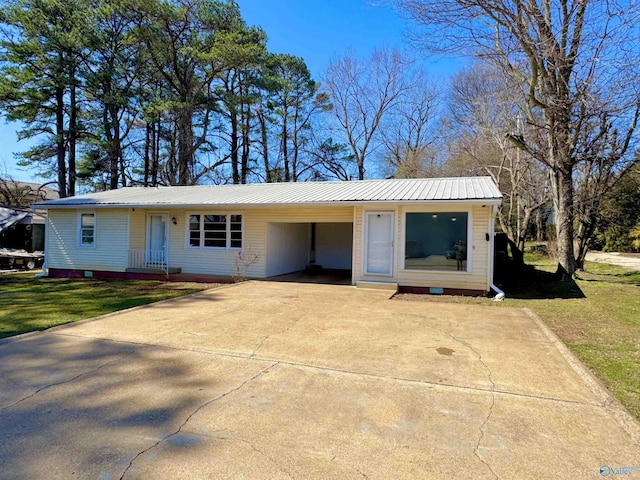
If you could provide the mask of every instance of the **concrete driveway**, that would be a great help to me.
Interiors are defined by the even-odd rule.
[[[600,478],[600,467],[640,467],[639,427],[576,362],[534,316],[521,309],[391,301],[388,292],[327,285],[247,282],[6,341],[0,343],[0,478],[177,479],[380,478]]]
[[[616,265],[634,271],[640,271],[640,258],[626,256],[616,252],[609,252],[591,251],[587,252],[586,259],[588,261]]]

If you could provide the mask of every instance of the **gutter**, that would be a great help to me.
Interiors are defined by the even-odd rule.
[[[346,207],[361,206],[387,206],[391,204],[399,204],[405,206],[416,206],[452,204],[473,205],[499,205],[503,199],[489,198],[491,199],[439,200],[376,200],[342,201],[302,202],[238,203],[216,203],[176,204],[164,202],[152,203],[93,203],[37,204],[33,206],[42,209],[58,209],[109,208],[163,208],[186,209],[219,208],[226,209],[260,208],[297,207],[331,206],[336,207],[342,206]]]

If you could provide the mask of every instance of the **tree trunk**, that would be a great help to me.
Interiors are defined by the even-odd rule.
[[[113,114],[110,106],[105,105],[103,115],[104,130],[107,143],[107,153],[109,164],[109,171],[110,181],[109,188],[113,190],[118,188],[119,178],[119,162],[116,151],[115,139],[115,135],[113,131]]]
[[[357,159],[358,173],[358,180],[363,180],[365,179],[364,158],[363,156],[358,155]]]
[[[584,270],[584,266],[585,258],[589,248],[589,245],[595,229],[595,212],[593,216],[590,213],[589,218],[580,219],[577,234],[578,244],[576,256],[576,268],[580,270]]]
[[[268,133],[265,115],[261,109],[258,113],[258,120],[260,125],[261,133],[261,143],[266,182],[270,183],[274,181],[271,172],[271,168],[269,162],[268,137]]]
[[[64,123],[64,88],[60,87],[56,87],[55,91],[56,101],[56,151],[57,163],[58,187],[60,198],[68,197],[67,180],[66,157]]]
[[[180,110],[177,121],[178,147],[177,145],[178,155],[177,164],[178,182],[179,185],[191,185],[191,168],[194,157],[193,145],[194,147],[193,122],[193,112],[189,109]]]
[[[552,176],[552,187],[555,191],[553,197],[555,219],[558,265],[557,274],[563,282],[572,279],[576,270],[576,266],[573,241],[574,237],[573,216],[572,212],[573,204],[573,180],[572,176],[573,170],[570,165],[566,164],[555,169]]]
[[[250,113],[250,109],[248,105],[241,107],[243,110],[242,133],[242,145],[241,168],[241,184],[247,184],[247,176],[249,168],[250,144],[250,122],[251,118]]]
[[[69,151],[68,174],[68,190],[69,196],[75,196],[76,172],[76,155],[77,147],[78,127],[77,125],[78,111],[76,95],[75,74],[75,68],[72,67],[70,74],[70,107],[69,130]]]
[[[291,179],[290,167],[289,163],[288,140],[288,131],[287,133],[288,125],[286,111],[287,107],[285,103],[284,108],[285,112],[283,116],[282,133],[282,151],[284,162],[284,166],[285,182],[289,182]]]
[[[151,123],[147,122],[146,125],[145,134],[144,157],[144,175],[143,184],[146,188],[149,184],[150,168],[150,155],[151,147],[150,149],[151,135]]]
[[[240,184],[239,154],[238,124],[237,113],[233,105],[230,111],[231,136],[230,141],[231,148],[230,155],[232,170],[232,178],[233,184]]]
[[[152,186],[157,186],[159,182],[160,158],[160,154],[161,136],[160,134],[162,125],[159,117],[155,124],[155,126],[152,132],[153,138],[152,170],[151,175]]]
[[[534,216],[535,221],[536,231],[536,241],[540,242],[544,241],[545,237],[545,223],[543,218],[542,209],[537,209],[535,213],[535,218]]]

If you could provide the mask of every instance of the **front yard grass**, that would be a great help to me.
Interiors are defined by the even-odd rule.
[[[175,283],[154,281],[120,280],[107,281],[84,279],[34,278],[34,272],[28,273],[9,273],[0,275],[0,338],[43,329],[124,309],[197,292],[215,286],[211,284]]]
[[[480,298],[422,296],[425,301],[433,300],[510,307],[525,307],[534,311],[606,386],[612,394],[640,421],[640,272],[632,272],[616,266],[586,262],[585,271],[578,272],[575,282],[560,283],[551,279],[551,274],[555,269],[555,264],[548,257],[527,255],[526,259],[528,264],[534,268],[514,287],[505,286],[507,298],[502,302],[494,302]],[[416,300],[421,296],[399,295],[399,299]]]

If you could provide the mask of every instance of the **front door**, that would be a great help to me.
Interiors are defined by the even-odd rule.
[[[367,212],[365,220],[366,224],[365,255],[365,274],[383,275],[392,276],[393,272],[394,242],[394,212]]]
[[[147,243],[147,251],[146,260],[149,267],[160,266],[164,265],[166,262],[166,252],[167,244],[166,240],[167,216],[163,214],[148,214],[148,220]]]

